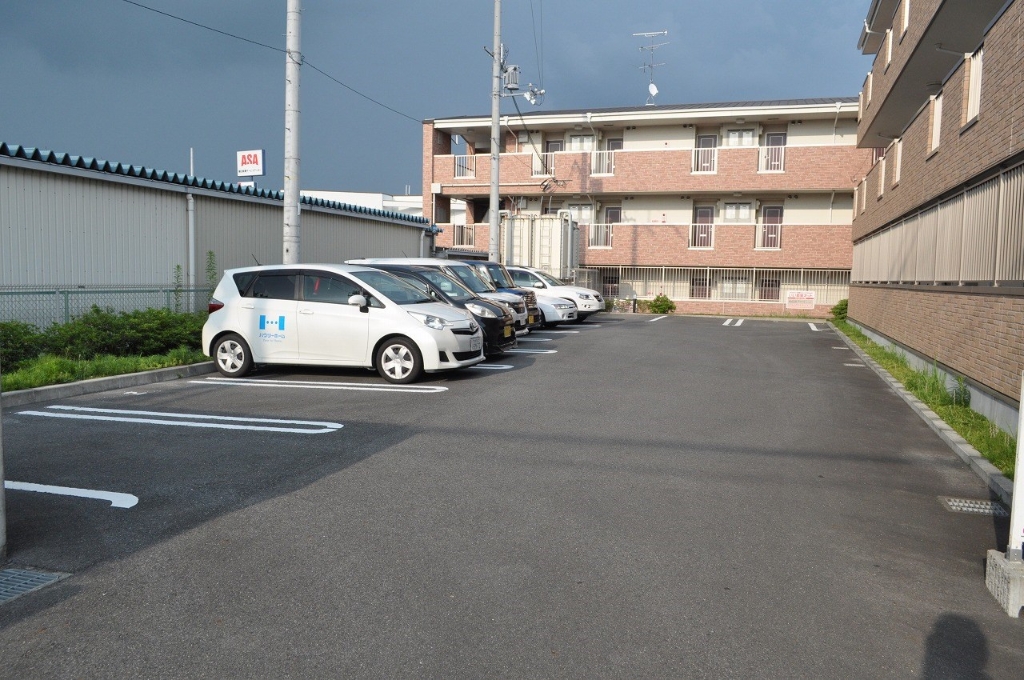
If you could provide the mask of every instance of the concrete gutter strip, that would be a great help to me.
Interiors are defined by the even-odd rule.
[[[216,370],[212,361],[203,363],[159,369],[137,373],[91,379],[69,383],[15,391],[0,395],[0,408],[9,408],[37,402],[58,400],[103,391],[136,387],[154,383],[168,381],[210,373]]]
[[[988,486],[990,490],[1009,506],[1012,502],[1013,483],[928,407],[911,393],[849,338],[830,322],[829,325],[850,349],[852,350],[886,382],[938,435]]]

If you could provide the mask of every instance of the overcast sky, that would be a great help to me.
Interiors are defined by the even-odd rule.
[[[268,171],[259,186],[282,189],[286,0],[0,0],[0,141],[181,173],[189,170],[189,149],[194,147],[196,176],[236,182],[236,150],[266,149]],[[654,54],[658,104],[856,96],[872,62],[855,49],[870,0],[502,0],[502,32],[510,63],[521,66],[521,83],[534,82],[548,92],[540,108],[519,99],[520,109],[538,111],[644,105],[650,75],[642,69],[651,41],[631,34],[668,30]],[[304,66],[301,78],[301,184],[304,189],[406,193],[421,193],[421,120],[490,113],[491,63],[493,0],[303,0],[302,51],[305,60],[351,90]],[[248,43],[137,6],[141,5],[253,41]],[[515,113],[512,102],[504,100],[501,113]]]

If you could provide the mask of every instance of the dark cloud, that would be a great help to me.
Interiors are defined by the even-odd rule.
[[[270,170],[265,186],[280,188],[283,147],[284,54],[193,26],[119,0],[5,0],[0,3],[4,40],[0,41],[0,141],[186,172],[189,147],[195,148],[198,175],[233,180],[235,152],[247,148],[266,148]],[[636,32],[668,30],[667,44],[656,51],[659,103],[856,95],[871,63],[854,48],[868,3],[807,0],[721,0],[714,2],[591,0],[585,4],[546,0],[503,0],[502,25],[510,62],[522,66],[521,81],[540,84],[548,91],[543,110],[643,105],[649,76],[640,67],[646,57]],[[302,50],[308,63],[404,116],[373,103],[306,67],[302,74],[302,180],[309,188],[403,192],[406,185],[420,192],[421,119],[489,113],[493,4],[488,0],[303,0]],[[285,0],[137,0],[140,4],[279,49],[285,45]],[[512,102],[505,100],[502,113],[515,114]]]

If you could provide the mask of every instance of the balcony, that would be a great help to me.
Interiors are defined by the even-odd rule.
[[[451,226],[453,234],[453,246],[458,247],[475,247],[475,225],[471,224],[456,224]]]
[[[476,155],[458,155],[453,157],[454,161],[454,177],[457,179],[470,179],[476,177]]]
[[[532,172],[532,176],[553,176],[555,173],[555,152],[547,152],[533,155]]]
[[[692,162],[691,171],[694,173],[706,173],[711,174],[717,172],[718,148],[694,148],[692,154]]]
[[[768,146],[760,147],[758,172],[785,172],[785,155],[786,147],[782,146]]]
[[[614,175],[614,157],[615,151],[593,151],[591,154],[591,175]]]

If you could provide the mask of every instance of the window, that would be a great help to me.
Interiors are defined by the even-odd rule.
[[[709,279],[705,276],[697,276],[691,277],[690,284],[690,298],[695,299],[706,299],[710,298],[710,290]]]
[[[897,185],[900,180],[902,157],[902,138],[899,138],[894,141],[894,155],[893,178],[893,186]]]
[[[295,300],[295,285],[297,276],[293,274],[264,274],[259,276],[253,284],[251,291],[247,297],[271,299]]]
[[[901,39],[904,33],[905,34],[909,27],[910,9],[910,0],[903,0],[902,24],[901,29]]]
[[[713,248],[713,232],[714,208],[709,206],[702,207],[696,207],[694,211],[694,222],[691,227],[689,248]]]
[[[326,274],[307,273],[304,277],[304,300],[311,302],[346,304],[351,295],[363,294],[362,289],[352,281],[335,277]]]
[[[752,219],[751,203],[745,203],[735,202],[733,203],[726,203],[724,207],[724,222],[743,223],[750,223]]]
[[[765,146],[762,150],[761,164],[759,170],[771,172],[782,172],[785,168],[785,149],[787,138],[786,132],[766,133],[765,140]]]
[[[763,206],[762,213],[761,225],[759,226],[756,247],[763,249],[777,249],[781,248],[781,229],[783,218],[783,206]]]
[[[609,207],[605,209],[605,223],[591,225],[590,234],[589,247],[596,248],[608,248],[612,246],[612,234],[613,224],[621,222],[621,207]]]
[[[780,280],[776,278],[761,278],[758,287],[758,299],[762,301],[780,300]]]
[[[887,69],[892,62],[893,42],[893,33],[892,29],[888,29],[885,34],[886,52],[886,59],[885,63]]]
[[[879,161],[878,167],[879,171],[878,180],[878,197],[880,198],[883,196],[885,187],[886,159],[884,154]]]
[[[570,135],[569,140],[569,151],[590,151],[594,149],[594,137],[591,135]]]
[[[939,147],[941,134],[942,106],[942,92],[931,98],[931,111],[932,115],[931,124],[930,147],[929,150],[933,152]]]
[[[623,138],[609,138],[606,143],[606,149],[610,151],[623,150]]]
[[[872,86],[873,74],[869,72],[864,83],[863,89],[865,106],[870,104],[872,97]]]
[[[731,129],[726,131],[726,146],[734,147],[735,146],[754,146],[754,130],[752,129]]]
[[[982,78],[982,68],[983,48],[979,48],[976,52],[969,57],[967,63],[968,67],[967,80],[968,78],[967,93],[967,122],[974,120],[979,114],[980,109]]]

